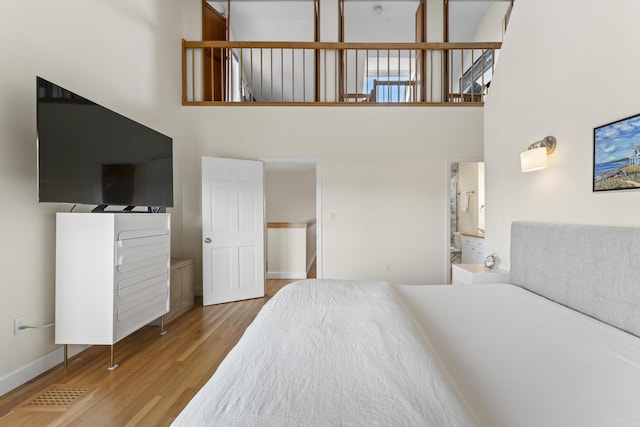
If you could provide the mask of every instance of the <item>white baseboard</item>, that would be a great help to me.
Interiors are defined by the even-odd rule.
[[[266,274],[266,278],[269,279],[304,279],[307,277],[305,272],[267,272]]]
[[[64,352],[63,347],[59,347],[37,359],[32,361],[10,373],[0,378],[0,396],[1,396],[13,390],[64,361]],[[69,357],[79,353],[91,346],[70,346],[69,351]]]

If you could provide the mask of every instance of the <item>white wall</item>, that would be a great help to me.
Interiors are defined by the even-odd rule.
[[[184,108],[183,115],[185,129],[184,140],[189,142],[184,155],[183,193],[184,241],[185,255],[201,260],[200,157],[204,155],[248,159],[294,156],[319,158],[322,164],[323,236],[323,276],[329,278],[382,279],[400,283],[441,283],[445,281],[443,244],[446,239],[446,162],[448,157],[482,156],[482,108],[348,107],[238,107],[233,108],[215,107]],[[390,264],[390,272],[383,271],[385,264]]]
[[[42,330],[29,330],[17,336],[13,335],[13,318],[25,316],[29,324],[46,324],[54,320],[55,212],[69,210],[71,205],[38,204],[36,196],[36,167],[35,84],[37,74],[174,138],[176,180],[175,204],[181,205],[180,159],[181,145],[179,121],[176,116],[180,110],[180,43],[182,27],[182,5],[171,0],[71,0],[57,1],[0,1],[0,56],[2,60],[0,87],[0,230],[4,243],[0,248],[2,276],[0,306],[0,394],[5,391],[4,386],[7,377],[55,349],[53,328]],[[173,209],[173,253],[180,253],[182,240],[180,210]]]
[[[307,236],[307,232],[306,228],[269,228],[267,235],[267,278],[272,279],[301,279],[307,277],[306,246]]]
[[[266,170],[265,178],[266,214],[268,222],[300,222],[315,218],[316,214],[316,174],[315,170],[307,171],[282,171],[280,170],[272,171]]]
[[[636,0],[621,0],[614,2],[585,2],[578,0],[518,0],[515,5],[485,110],[485,147],[487,206],[487,252],[496,252],[506,267],[509,263],[510,226],[512,221],[523,220],[570,223],[639,226],[640,193],[636,191],[592,193],[593,128],[640,112],[640,87],[635,83],[640,65],[640,56],[635,54],[640,33],[637,23],[640,12],[640,3]],[[548,135],[554,135],[558,141],[556,152],[549,157],[550,167],[545,170],[524,174],[519,171],[519,153],[532,143]]]
[[[498,1],[496,2],[485,2],[490,4],[486,12],[479,23],[473,41],[480,42],[501,42],[503,39],[503,28],[505,16],[510,4],[508,1]],[[479,5],[482,2],[478,2]]]
[[[344,5],[345,27],[345,42],[415,42],[415,17],[418,6],[418,0],[396,1],[367,2],[345,1]],[[374,9],[375,5],[382,7],[380,15]]]

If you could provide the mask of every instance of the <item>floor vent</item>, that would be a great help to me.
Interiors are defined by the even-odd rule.
[[[52,387],[38,395],[23,405],[23,408],[33,410],[58,411],[64,411],[68,409],[68,407],[77,401],[90,390],[89,388],[79,387],[51,386]]]

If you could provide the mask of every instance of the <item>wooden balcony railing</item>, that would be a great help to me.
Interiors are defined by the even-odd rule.
[[[426,104],[445,105],[482,105],[487,94],[501,43],[358,43],[182,41],[183,105],[222,105],[237,104],[282,105],[316,104],[331,105],[422,105]]]

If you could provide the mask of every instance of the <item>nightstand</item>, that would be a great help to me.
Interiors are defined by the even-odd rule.
[[[481,264],[452,264],[452,284],[457,285],[464,284],[499,283],[509,283],[509,272],[505,270],[495,269],[487,269]]]

